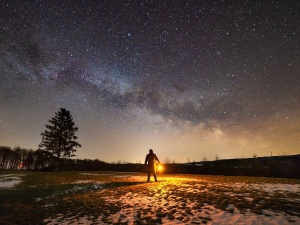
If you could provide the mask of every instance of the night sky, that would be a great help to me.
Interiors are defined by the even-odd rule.
[[[260,156],[300,154],[300,1],[242,1],[197,1],[149,1],[138,0],[128,1],[84,1],[0,0],[0,145],[5,146],[37,149],[45,126],[61,107],[70,111],[79,130],[77,136],[82,148],[77,149],[77,158],[98,159],[108,162],[142,162],[151,147],[162,162],[180,162],[222,159]]]

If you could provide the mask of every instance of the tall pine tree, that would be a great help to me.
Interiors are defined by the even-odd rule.
[[[54,117],[48,121],[52,124],[46,126],[45,132],[41,133],[42,137],[42,141],[40,145],[39,144],[39,149],[51,155],[54,161],[55,167],[55,171],[58,171],[60,159],[64,157],[70,157],[75,156],[73,152],[76,152],[75,148],[82,146],[76,141],[77,137],[74,132],[78,131],[78,127],[76,127],[72,117],[69,111],[63,108],[59,108],[61,109],[57,112],[56,112]]]

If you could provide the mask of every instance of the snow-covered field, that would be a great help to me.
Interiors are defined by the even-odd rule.
[[[165,175],[159,177],[159,182],[145,183],[146,175],[129,173],[79,173],[80,179],[65,183],[69,188],[54,194],[62,197],[61,202],[63,210],[42,220],[47,224],[149,224],[254,224],[300,224],[300,182],[283,182],[279,179],[247,178],[212,176],[180,175]],[[13,189],[22,179],[16,175],[1,175],[0,180],[0,191],[8,188]],[[53,210],[58,205],[54,202],[50,203],[53,196],[34,199],[41,203],[44,210]]]

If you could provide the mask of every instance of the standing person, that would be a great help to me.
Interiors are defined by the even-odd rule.
[[[150,149],[149,152],[150,153],[146,155],[145,161],[145,165],[147,165],[148,169],[148,177],[147,182],[151,181],[150,180],[151,173],[153,173],[155,181],[156,182],[157,182],[157,178],[156,174],[155,165],[156,162],[160,163],[159,160],[155,154],[154,154],[152,149]]]

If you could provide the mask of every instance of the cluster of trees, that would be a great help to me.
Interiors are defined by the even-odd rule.
[[[57,161],[57,157],[53,157],[53,155],[41,149],[37,150],[22,148],[18,146],[13,148],[6,146],[0,146],[0,170],[33,170],[52,171],[56,170],[57,162],[60,166],[60,170],[110,170],[109,164],[99,160],[80,159],[60,158]]]
[[[16,147],[13,148],[5,146],[0,146],[0,169],[10,169],[15,170],[19,169],[34,170],[38,170],[48,166],[52,163],[49,157],[46,157],[46,155],[40,151],[35,151],[31,149],[27,149],[19,147],[20,146]]]

